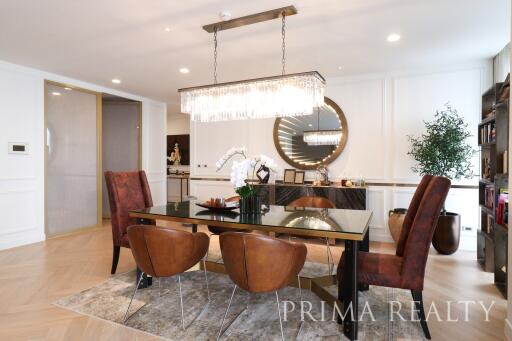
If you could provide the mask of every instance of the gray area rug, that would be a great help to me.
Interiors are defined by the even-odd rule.
[[[130,311],[126,326],[170,340],[215,340],[234,285],[227,275],[208,272],[211,299],[208,303],[203,271],[192,271],[181,275],[186,331],[181,330],[181,314],[177,278],[162,279],[159,287],[158,279],[154,280],[152,288],[138,290]],[[281,340],[275,293],[250,294],[238,288],[224,325],[222,340]],[[409,291],[376,287],[372,287],[369,291],[359,294],[359,311],[361,315],[366,304],[371,308],[374,319],[366,313],[359,324],[359,340],[424,340],[419,322],[405,321],[396,318],[391,323],[388,301],[398,301],[405,307],[410,307],[411,297]],[[284,319],[284,310],[287,310],[286,319],[283,323],[286,340],[347,340],[338,324],[332,319],[333,309],[308,290],[302,289],[302,299],[311,303],[310,315],[306,314],[302,323],[299,305],[300,294],[298,288],[288,287],[279,291],[281,315]],[[121,323],[134,289],[135,271],[114,276],[106,282],[77,294],[60,299],[55,304],[61,307],[80,313],[119,323]],[[309,310],[309,303],[304,303],[305,307]],[[335,286],[328,289],[336,292]],[[291,312],[293,303],[296,308]]]

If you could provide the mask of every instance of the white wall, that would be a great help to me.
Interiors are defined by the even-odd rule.
[[[166,104],[148,99],[57,75],[0,61],[0,215],[2,219],[0,226],[0,249],[7,248],[44,240],[44,135],[44,79],[69,84],[99,92],[104,92],[143,102],[143,169],[147,170],[155,204],[162,204],[166,202],[165,193],[165,146]],[[29,142],[30,152],[26,155],[13,155],[7,153],[7,142]]]
[[[420,177],[409,170],[413,162],[407,154],[409,146],[406,136],[410,134],[420,134],[423,130],[423,120],[431,120],[436,110],[441,108],[448,101],[464,116],[470,131],[476,133],[471,142],[477,148],[476,131],[480,117],[482,92],[490,86],[492,75],[492,61],[480,63],[434,70],[423,70],[327,79],[326,95],[335,101],[343,110],[348,122],[349,136],[347,145],[340,157],[328,166],[331,179],[364,177],[368,182],[383,183],[418,183]],[[217,174],[214,163],[230,146],[246,146],[250,154],[263,153],[278,161],[280,168],[277,178],[282,178],[282,170],[290,167],[279,156],[274,146],[272,132],[274,119],[229,122],[205,123],[194,122],[192,126],[191,147],[191,177],[229,177],[229,166]],[[372,240],[391,240],[387,227],[387,212],[394,207],[407,207],[415,187],[370,186],[368,190],[369,196],[369,208],[375,213],[371,225]],[[473,231],[463,233],[461,248],[476,249],[476,230],[478,226],[478,202],[476,189],[451,189],[446,208],[461,213],[463,226],[471,226]],[[229,182],[193,180],[191,187],[192,194],[201,197],[210,197],[213,190],[224,196],[233,192]],[[477,186],[477,178],[461,182]],[[315,173],[307,172],[306,179],[312,179]],[[478,174],[478,157],[475,157],[475,167]]]
[[[167,113],[167,135],[177,135],[190,134],[190,116],[186,114],[175,114]]]

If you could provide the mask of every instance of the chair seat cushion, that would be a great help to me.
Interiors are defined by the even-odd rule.
[[[412,289],[402,285],[402,277],[401,272],[403,258],[395,255],[364,252],[360,251],[358,254],[358,282],[365,284],[374,285],[397,288]],[[345,258],[345,251],[342,255],[341,260],[338,266],[337,277],[339,281],[343,281],[343,273]]]

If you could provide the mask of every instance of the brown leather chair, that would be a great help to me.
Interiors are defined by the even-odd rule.
[[[128,226],[136,224],[136,219],[130,218],[128,212],[131,210],[147,208],[153,206],[153,202],[149,185],[144,171],[122,172],[105,171],[105,175],[106,185],[108,192],[111,215],[111,219],[113,243],[113,254],[111,274],[115,274],[119,258],[120,251],[120,247],[130,248],[127,233]],[[153,226],[156,223],[152,222]]]
[[[404,220],[402,233],[395,255],[364,252],[359,251],[357,261],[359,265],[358,274],[358,281],[363,284],[405,289],[410,289],[415,302],[420,322],[426,338],[431,339],[430,334],[425,316],[422,293],[423,289],[426,264],[432,239],[443,204],[450,188],[450,180],[443,177],[425,176],[418,187],[409,207],[408,214]],[[339,281],[343,281],[344,254],[338,266],[337,276]]]
[[[305,262],[307,251],[305,244],[281,240],[262,235],[236,232],[227,232],[220,235],[220,245],[226,271],[231,279],[235,283],[217,338],[221,337],[223,325],[236,290],[237,286],[251,293],[275,292],[282,337],[284,339],[283,329],[280,315],[278,290],[286,286],[301,270]]]
[[[139,278],[124,318],[124,324],[127,319],[127,315],[133,300],[144,274],[149,275],[155,278],[170,277],[178,274],[179,291],[181,307],[182,324],[182,328],[185,329],[183,309],[183,303],[180,274],[184,272],[205,258],[209,244],[209,239],[207,235],[201,232],[193,233],[185,231],[155,226],[141,225],[135,225],[129,227],[127,232],[129,241],[131,246],[131,250],[138,267],[141,271]],[[208,297],[208,302],[210,299],[206,269],[204,265],[204,272]]]
[[[336,208],[335,204],[331,201],[325,197],[313,196],[307,196],[296,199],[286,206],[291,207],[301,207],[320,208],[327,209],[332,208]],[[325,237],[327,258],[329,271],[329,275],[333,274],[334,266],[334,262],[329,243],[329,239]]]

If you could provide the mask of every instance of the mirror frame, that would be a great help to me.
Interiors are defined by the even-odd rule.
[[[341,108],[332,100],[328,97],[324,97],[324,102],[335,110],[340,120],[341,124],[341,128],[343,132],[340,142],[337,147],[335,151],[323,162],[316,165],[304,165],[297,162],[288,157],[282,148],[279,142],[278,131],[282,118],[276,118],[274,125],[273,132],[274,145],[282,159],[295,168],[303,170],[315,170],[321,165],[327,165],[332,162],[341,154],[345,147],[347,142],[349,132],[347,123],[345,115]]]

